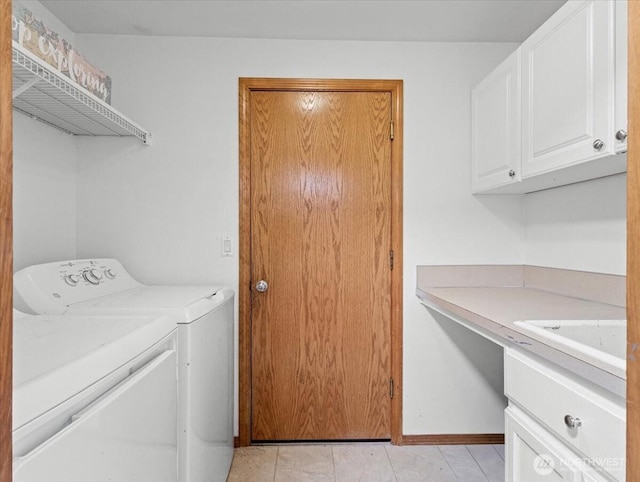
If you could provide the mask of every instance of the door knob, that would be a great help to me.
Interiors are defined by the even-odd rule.
[[[261,293],[266,292],[268,289],[268,284],[265,280],[261,280],[256,283],[256,291],[257,291]]]
[[[602,140],[598,139],[596,139],[593,144],[593,148],[598,151],[599,151],[604,147],[604,143]]]
[[[622,141],[624,141],[625,140],[627,136],[627,132],[626,131],[621,129],[617,131],[615,136],[617,140]]]

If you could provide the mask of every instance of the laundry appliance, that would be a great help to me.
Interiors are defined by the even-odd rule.
[[[166,316],[91,316],[27,315],[14,310],[13,331],[13,481],[18,482],[103,482],[111,481],[173,482],[177,480],[177,426],[176,325]]]
[[[82,259],[35,265],[16,272],[14,276],[14,303],[16,307],[40,314],[79,315],[167,315],[177,326],[178,396],[178,482],[206,482],[226,479],[233,456],[233,434],[234,292],[229,288],[213,286],[146,286],[135,280],[116,259]]]

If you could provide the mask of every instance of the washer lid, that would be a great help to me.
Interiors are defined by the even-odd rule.
[[[128,362],[168,335],[177,327],[168,317],[63,316],[28,315],[14,317],[13,403],[13,424],[14,430],[73,396]]]
[[[230,290],[218,287],[206,286],[146,286],[117,293],[70,305],[64,314],[115,314],[122,315],[129,313],[140,315],[159,314],[165,314],[169,316],[177,323],[183,323],[189,316],[188,308],[196,303],[206,305],[206,311],[211,311],[225,300]]]

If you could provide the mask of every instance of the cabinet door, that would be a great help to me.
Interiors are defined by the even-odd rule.
[[[580,482],[579,473],[577,468],[569,466],[565,461],[570,458],[569,454],[564,452],[554,445],[552,436],[538,429],[533,422],[512,407],[508,407],[505,411],[506,473],[506,481],[511,482],[527,481],[532,482],[540,481],[551,482]]]
[[[614,47],[613,30],[614,0],[599,0],[583,1],[569,0],[563,7],[522,44],[523,107],[523,128],[522,177],[525,178],[614,153],[613,136],[614,92]]]
[[[506,482],[580,482],[590,480],[603,480],[594,477],[592,471],[584,470],[590,474],[584,477],[579,463],[582,459],[557,442],[554,437],[517,408],[510,405],[505,411],[506,475]]]
[[[521,152],[520,137],[520,106],[521,102],[520,89],[520,48],[496,68],[492,73],[472,90],[472,154],[471,158],[472,184],[472,192],[476,193],[515,182],[520,181],[520,158]]]
[[[627,9],[628,7],[627,0],[617,0],[615,3],[615,24],[616,28],[615,35],[615,110],[615,123],[614,127],[615,135],[615,141],[614,139],[616,153],[626,152],[627,148],[627,88],[628,42]]]

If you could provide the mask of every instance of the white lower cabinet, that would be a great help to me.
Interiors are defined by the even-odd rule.
[[[509,348],[505,352],[505,393],[510,401],[505,413],[506,449],[506,479],[513,482],[550,481],[625,481],[625,446],[626,412],[624,399],[533,355]]]
[[[539,424],[515,406],[509,406],[505,412],[505,428],[506,434],[505,441],[507,458],[506,465],[506,480],[514,482],[527,482],[542,481],[549,482],[564,481],[571,482],[604,481],[609,480],[596,472],[586,464],[584,459],[578,454],[569,450]]]

